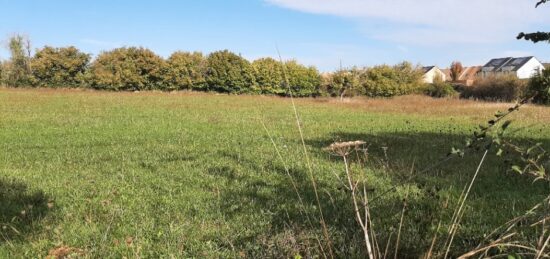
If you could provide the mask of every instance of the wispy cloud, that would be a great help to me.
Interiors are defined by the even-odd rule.
[[[550,18],[544,10],[537,10],[533,7],[536,1],[524,0],[366,0],[264,0],[271,4],[282,7],[305,12],[331,15],[355,19],[362,30],[370,37],[377,39],[403,43],[408,43],[426,45],[438,45],[452,43],[485,43],[500,42],[513,39],[517,32],[548,22]]]

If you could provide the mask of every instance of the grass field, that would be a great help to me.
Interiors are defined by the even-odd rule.
[[[319,255],[314,236],[322,237],[322,230],[315,219],[310,225],[301,211],[293,187],[283,167],[286,163],[305,201],[309,216],[317,213],[301,142],[290,99],[253,96],[235,96],[189,93],[117,93],[71,90],[26,90],[0,89],[0,257],[45,257],[50,251],[64,246],[85,257],[103,258],[136,257],[279,257]],[[343,174],[343,163],[336,157],[332,157],[321,149],[334,141],[365,140],[369,146],[369,159],[363,173],[367,175],[375,196],[397,185],[397,190],[372,202],[371,208],[381,247],[398,224],[406,189],[411,190],[400,247],[402,257],[417,257],[427,251],[439,219],[448,224],[453,210],[442,207],[446,200],[454,206],[465,184],[470,180],[481,157],[476,153],[452,160],[442,166],[406,181],[412,164],[420,171],[444,157],[453,146],[460,146],[479,124],[490,118],[495,111],[505,109],[510,105],[453,100],[439,100],[415,96],[384,100],[355,99],[344,103],[331,99],[297,99],[296,104],[303,128],[306,145],[320,189],[320,199],[337,257],[359,257],[363,251],[362,234],[356,225],[348,196],[342,189],[336,176]],[[492,154],[484,166],[468,200],[464,221],[452,248],[455,255],[477,245],[483,235],[542,200],[550,191],[547,185],[533,182],[531,178],[507,172],[500,158]],[[510,138],[541,142],[548,147],[550,143],[550,108],[528,106],[515,115]],[[271,134],[284,159],[284,163],[278,157],[267,133]]]

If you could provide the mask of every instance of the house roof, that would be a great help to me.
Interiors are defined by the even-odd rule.
[[[481,66],[471,66],[465,68],[459,77],[459,80],[472,80],[476,78],[478,73],[482,68]]]
[[[451,69],[447,68],[445,69],[441,69],[442,73],[445,74],[446,78],[449,80],[451,80],[452,76],[451,75]]]
[[[469,67],[464,67],[463,70],[459,76],[458,81],[473,80],[475,80],[477,76],[477,73],[481,70],[482,66],[471,66]],[[441,70],[446,76],[448,80],[452,80],[451,69],[447,68],[448,69],[443,69]]]
[[[510,57],[493,59],[488,62],[487,64],[482,67],[482,71],[485,72],[490,72],[513,71],[517,71],[522,67],[529,61],[535,57],[531,56],[527,56],[529,57],[524,57],[514,58]]]
[[[427,73],[436,67],[434,66],[427,66],[422,68],[424,73]]]

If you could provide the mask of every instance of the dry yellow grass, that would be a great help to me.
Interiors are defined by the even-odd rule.
[[[515,103],[495,102],[487,102],[461,99],[435,98],[418,95],[410,95],[386,99],[382,98],[375,99],[373,98],[359,97],[341,100],[337,98],[299,98],[295,100],[298,105],[310,105],[330,107],[341,109],[353,109],[364,112],[369,112],[441,117],[457,116],[466,117],[476,120],[488,119],[498,110],[505,111]],[[62,96],[78,95],[99,96],[124,99],[139,96],[146,96],[167,97],[168,99],[186,97],[217,96],[224,99],[229,98],[240,99],[234,104],[238,106],[242,103],[256,102],[260,103],[267,102],[290,102],[288,98],[273,96],[242,95],[236,96],[198,92],[190,92],[186,91],[169,93],[158,91],[130,92],[116,92],[98,91],[87,89],[28,89],[0,88],[0,92],[20,93],[19,98],[27,98],[26,94],[31,94],[35,99],[36,93],[49,96],[53,95]],[[520,115],[513,118],[524,122],[550,123],[550,107],[535,105],[524,105],[521,110]],[[176,109],[179,103],[172,103]]]

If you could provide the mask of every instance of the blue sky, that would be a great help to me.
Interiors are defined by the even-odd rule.
[[[482,64],[492,57],[534,55],[543,61],[550,61],[550,46],[544,43],[535,45],[528,42],[514,40],[518,32],[550,29],[544,26],[550,22],[550,5],[534,9],[535,0],[255,0],[159,0],[155,1],[123,0],[90,0],[86,1],[64,0],[47,1],[43,0],[0,0],[0,35],[4,39],[15,32],[29,35],[35,47],[73,45],[88,53],[96,54],[100,51],[122,46],[145,46],[166,57],[177,50],[210,52],[221,49],[228,49],[241,54],[248,59],[277,55],[277,45],[285,59],[293,58],[303,63],[316,66],[322,71],[337,69],[341,61],[344,66],[359,65],[392,64],[405,60],[426,65],[448,66],[452,60],[460,60],[466,65]],[[8,58],[7,51],[1,50],[0,58]]]

